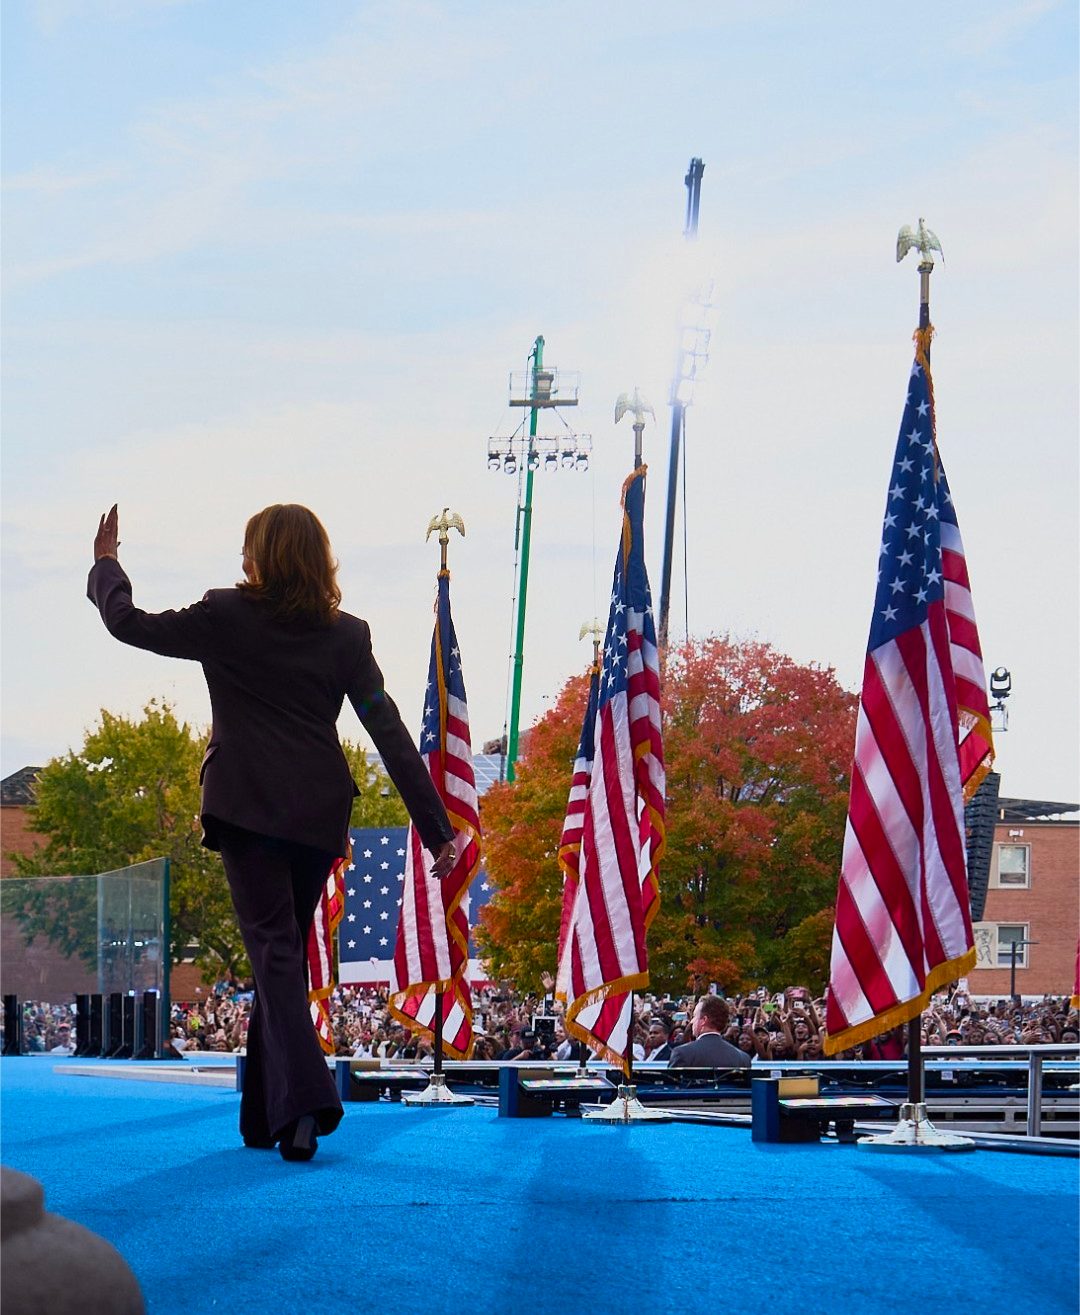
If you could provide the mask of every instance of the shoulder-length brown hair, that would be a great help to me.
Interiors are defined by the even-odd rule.
[[[239,583],[237,587],[269,607],[276,618],[283,620],[300,620],[328,624],[337,619],[342,595],[336,581],[337,563],[332,555],[328,536],[321,522],[308,508],[297,504],[274,504],[252,516],[245,529],[244,549],[253,566],[253,578]]]

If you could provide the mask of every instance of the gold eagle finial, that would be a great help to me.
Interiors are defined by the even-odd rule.
[[[655,422],[655,413],[651,404],[648,399],[641,396],[637,387],[635,387],[632,395],[628,392],[621,393],[616,401],[615,416],[615,422],[618,423],[626,412],[630,412],[638,424],[643,423],[646,414],[651,415]]]
[[[444,507],[441,514],[432,518],[427,528],[425,540],[429,539],[433,532],[438,531],[440,544],[449,544],[449,530],[453,528],[458,530],[463,537],[465,536],[465,525],[459,514],[450,512],[448,507]]]
[[[934,262],[930,252],[936,249],[941,255],[944,264],[943,250],[940,242],[935,233],[927,228],[924,219],[920,216],[917,230],[913,231],[909,225],[902,226],[898,234],[896,259],[899,263],[911,248],[918,249],[921,264],[932,266]]]
[[[449,532],[451,528],[457,529],[461,535],[465,537],[465,526],[463,520],[459,514],[450,512],[449,507],[444,507],[441,514],[433,517],[429,523],[425,537],[425,543],[434,531],[438,531],[441,550],[441,571],[445,572],[447,568],[447,549],[449,542]]]

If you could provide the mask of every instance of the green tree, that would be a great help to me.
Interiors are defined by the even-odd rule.
[[[220,855],[201,846],[199,770],[209,734],[179,721],[168,701],[153,699],[137,721],[102,710],[99,724],[88,733],[82,749],[52,760],[40,772],[34,788],[33,826],[47,841],[29,856],[12,855],[19,873],[27,876],[101,873],[159,856],[170,859],[171,952],[174,963],[183,958],[190,944],[198,945],[196,960],[209,980],[224,969],[243,977],[250,970],[233,911]],[[360,792],[353,809],[353,825],[395,825],[407,820],[404,806],[381,766],[369,766],[362,745],[346,741],[343,747]],[[55,886],[49,900],[30,901],[20,919],[27,934],[45,934],[67,953],[95,936],[85,908],[69,908]]]
[[[352,827],[386,827],[407,825],[409,820],[404,803],[380,763],[370,764],[366,756],[368,752],[362,743],[343,740],[343,749],[359,793],[353,804],[351,823]]]
[[[823,982],[822,925],[831,921],[847,803],[847,775],[854,732],[855,698],[839,686],[831,670],[797,664],[765,643],[710,636],[670,651],[662,697],[667,782],[667,847],[660,874],[661,906],[649,932],[650,976],[654,989],[677,991],[715,981],[730,989],[776,979]],[[537,986],[541,971],[554,971],[563,881],[557,866],[557,848],[587,692],[587,679],[575,676],[562,690],[554,707],[530,733],[515,783],[493,787],[483,799],[485,856],[498,893],[483,911],[478,937],[494,975],[512,978],[522,990]]]
[[[102,710],[99,724],[87,734],[82,750],[51,760],[39,774],[34,789],[33,827],[48,840],[30,856],[16,856],[17,871],[25,875],[94,874],[161,856],[169,859],[171,882],[171,952],[175,962],[193,941],[201,947],[197,960],[204,968],[243,972],[247,967],[219,856],[202,847],[198,775],[208,735],[178,720],[168,701],[151,699],[139,721]]]

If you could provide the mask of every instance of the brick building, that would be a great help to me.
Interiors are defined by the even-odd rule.
[[[14,860],[8,856],[14,853],[29,854],[41,838],[33,831],[29,821],[29,808],[33,801],[32,788],[40,768],[28,766],[0,781],[0,878],[11,875],[15,870]]]
[[[1075,983],[1080,906],[1080,819],[1064,816],[1077,813],[1078,805],[1049,801],[1000,798],[994,834],[989,879],[982,919],[974,924],[978,961],[967,982],[975,996],[1007,997],[1011,992],[1013,976],[1013,947],[1015,943],[1015,992],[1021,996],[1072,995]]]

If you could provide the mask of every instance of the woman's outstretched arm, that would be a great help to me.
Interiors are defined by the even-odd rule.
[[[88,577],[87,596],[97,607],[110,634],[122,642],[166,656],[199,660],[206,657],[212,644],[212,626],[208,594],[202,601],[180,611],[170,611],[154,614],[140,610],[133,604],[131,583],[118,560],[118,513],[116,504],[101,517],[94,543],[94,564]]]

